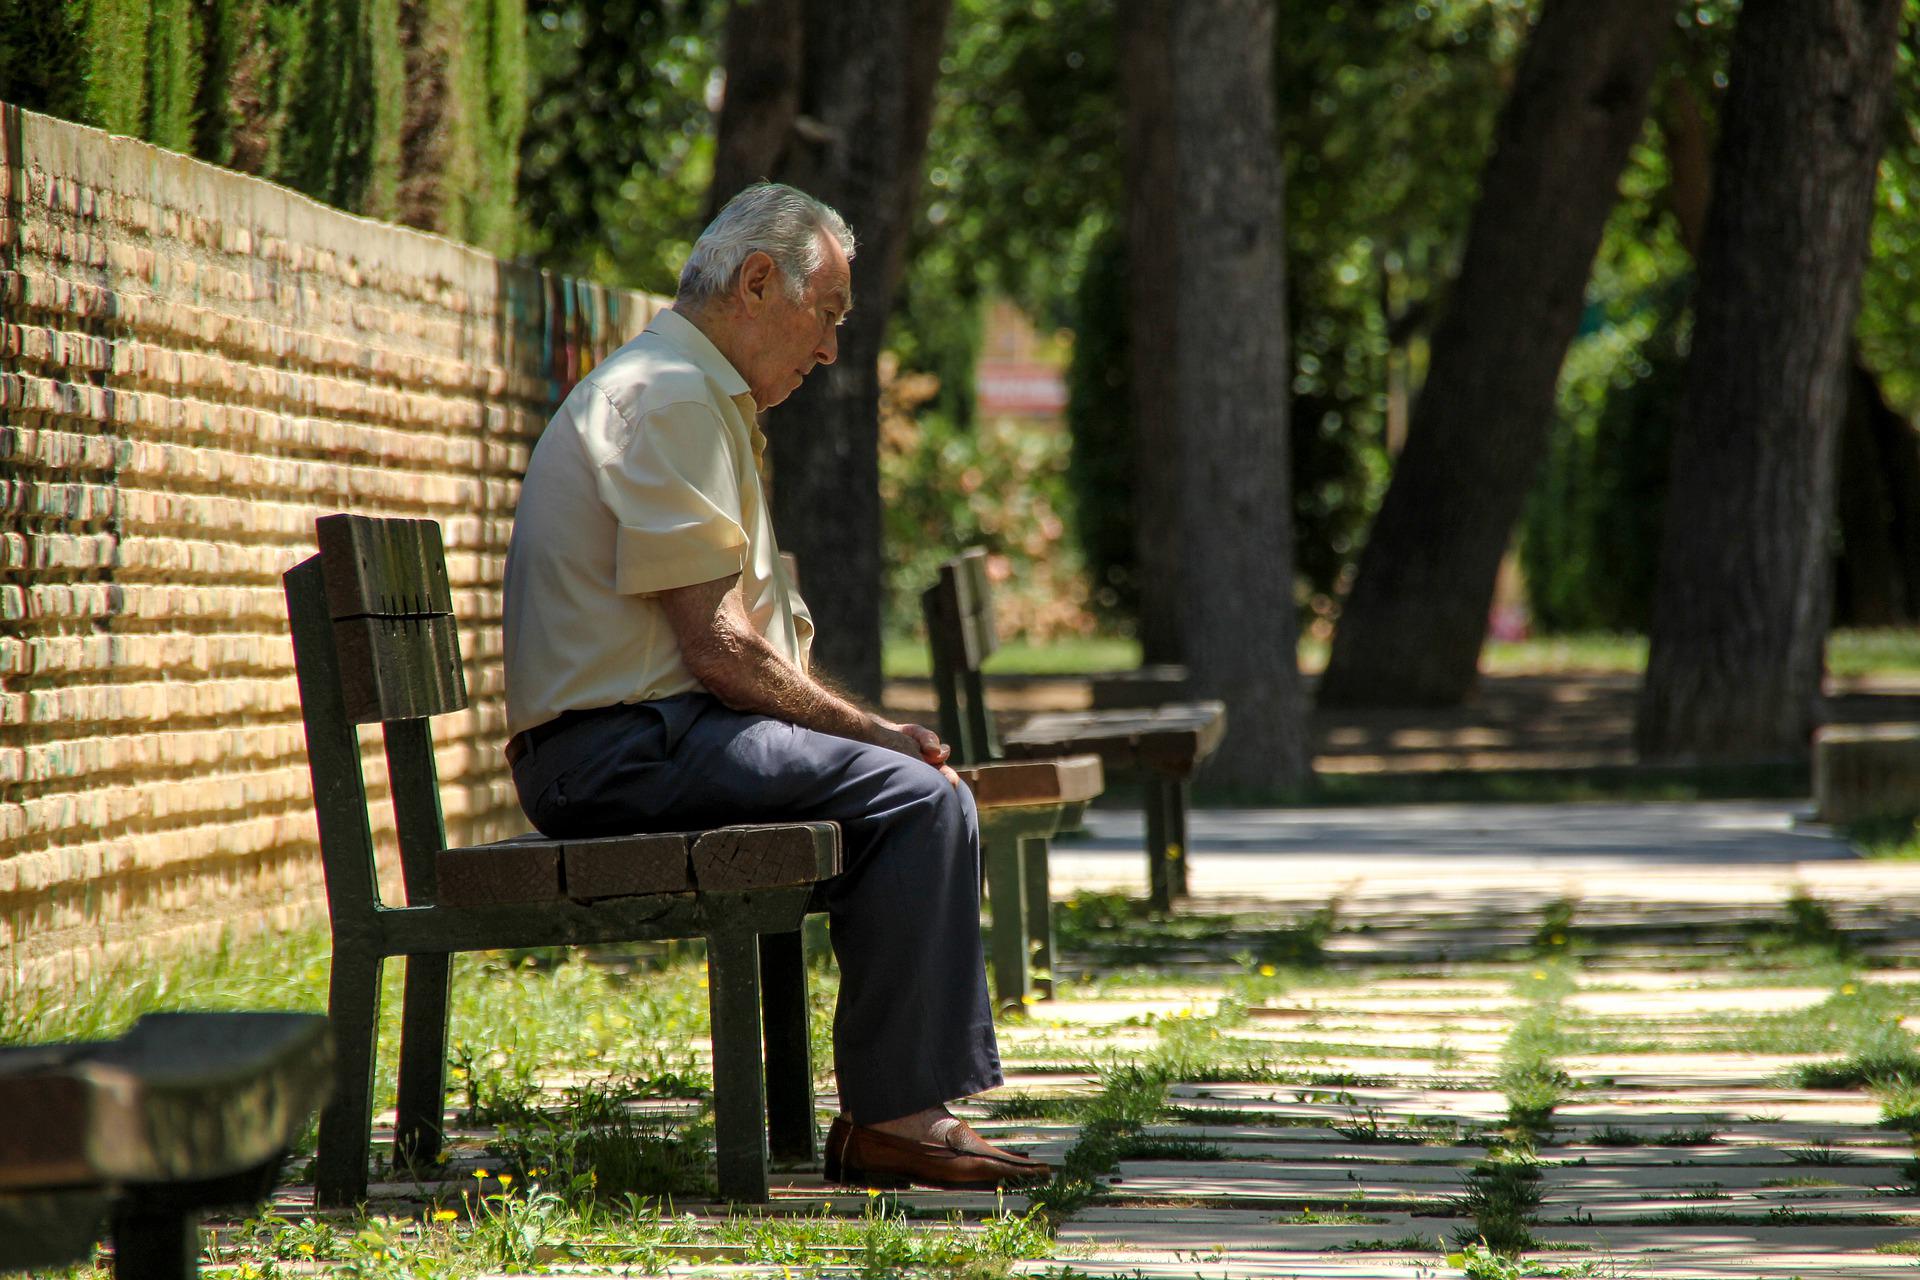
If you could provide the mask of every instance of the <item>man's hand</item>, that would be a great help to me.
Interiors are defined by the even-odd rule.
[[[911,748],[904,754],[916,754],[925,762],[939,769],[943,776],[956,788],[962,785],[957,773],[946,763],[952,753],[950,747],[941,741],[936,732],[918,724],[890,724],[875,717],[876,721],[906,739]]]
[[[959,777],[946,763],[951,751],[933,731],[919,725],[900,725],[868,712],[804,674],[773,649],[748,618],[737,576],[661,592],[657,597],[673,631],[689,671],[728,708],[769,715],[807,728],[893,749],[937,767],[954,788],[962,786]]]

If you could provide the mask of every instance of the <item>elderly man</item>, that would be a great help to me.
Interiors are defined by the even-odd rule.
[[[778,820],[839,822],[847,865],[825,892],[842,980],[833,1041],[843,1109],[827,1138],[827,1176],[855,1185],[999,1186],[1046,1176],[1048,1166],[993,1148],[944,1105],[1002,1082],[978,938],[979,857],[976,813],[934,732],[863,711],[808,673],[813,623],[782,566],[765,500],[756,414],[785,400],[815,366],[836,359],[838,326],[850,312],[853,237],[838,213],[791,187],[762,183],[737,195],[701,235],[684,267],[675,303],[573,389],[532,451],[505,570],[505,642],[510,764],[523,809],[545,835],[568,837]]]

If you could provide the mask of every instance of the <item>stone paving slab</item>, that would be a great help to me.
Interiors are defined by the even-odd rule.
[[[1532,1263],[1585,1268],[1590,1275],[1657,1280],[1776,1280],[1920,1274],[1914,1258],[1874,1253],[1877,1245],[1920,1239],[1920,1202],[1909,1176],[1914,1140],[1880,1125],[1880,1102],[1868,1091],[1800,1090],[1791,1069],[1840,1056],[1738,1053],[1757,1019],[1822,1006],[1834,993],[1801,971],[1771,970],[1749,941],[1756,927],[1785,927],[1789,898],[1812,893],[1873,961],[1857,978],[1920,1006],[1920,865],[1862,864],[1838,841],[1794,825],[1791,805],[1426,806],[1402,810],[1256,810],[1194,814],[1189,843],[1195,899],[1181,909],[1181,930],[1203,934],[1115,982],[1100,971],[1127,946],[1057,958],[1063,995],[1002,1026],[1008,1085],[962,1109],[982,1133],[1057,1163],[1083,1136],[1075,1117],[985,1119],[991,1104],[1019,1095],[1090,1098],[1102,1085],[1093,1063],[1147,1060],[1173,1044],[1262,1081],[1178,1080],[1097,1198],[1066,1215],[1051,1257],[1012,1264],[1023,1275],[1068,1265],[1088,1276],[1453,1278],[1444,1250],[1474,1230],[1466,1198],[1491,1147],[1516,1135],[1497,1078],[1515,1019],[1536,1006],[1527,983],[1545,966],[1563,965],[1575,984],[1555,1015],[1582,1043],[1620,1046],[1553,1061],[1575,1082],[1541,1135]],[[1244,957],[1259,936],[1335,902],[1327,976],[1276,992],[1244,1020],[1206,1027],[1225,995],[1252,992]],[[1141,880],[1139,814],[1095,810],[1088,840],[1061,842],[1051,865],[1057,893]],[[778,1171],[771,1212],[857,1219],[877,1202],[863,1193],[824,1185],[817,1169]],[[1026,1207],[1026,1198],[913,1190],[887,1199],[925,1223]],[[720,1249],[691,1249],[662,1275],[778,1276]],[[1535,951],[1542,928],[1572,910],[1572,948],[1556,958]],[[390,1209],[409,1212],[434,1188],[398,1181],[379,1188]],[[726,1207],[687,1202],[673,1209],[716,1220]],[[1153,920],[1129,926],[1142,947],[1158,946]],[[480,1165],[468,1146],[448,1166],[460,1176]],[[657,1103],[660,1115],[691,1114],[683,1099]],[[1611,1147],[1590,1140],[1608,1132],[1644,1145]]]

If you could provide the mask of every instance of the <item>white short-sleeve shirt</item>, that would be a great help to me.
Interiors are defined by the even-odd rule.
[[[532,451],[519,501],[504,574],[504,648],[509,735],[547,722],[564,711],[661,698],[702,688],[682,660],[677,640],[655,597],[660,592],[740,574],[748,616],[779,653],[805,671],[814,627],[780,560],[757,463],[755,408],[744,379],[691,321],[672,311],[661,311],[641,334],[598,365],[567,397]]]

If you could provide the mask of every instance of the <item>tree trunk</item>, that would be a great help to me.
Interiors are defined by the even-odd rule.
[[[1854,343],[1849,349],[1846,408],[1838,439],[1839,456],[1834,508],[1842,545],[1836,564],[1834,622],[1840,625],[1891,626],[1920,621],[1920,435],[1889,405],[1878,380]],[[1684,75],[1674,75],[1663,88],[1661,115],[1669,173],[1668,198],[1684,247],[1698,259],[1703,239],[1711,186],[1712,156],[1704,116]]]
[[[1835,509],[1842,550],[1835,563],[1835,606],[1832,619],[1852,626],[1889,627],[1911,620],[1895,499],[1899,481],[1911,479],[1912,469],[1898,470],[1899,458],[1883,456],[1883,441],[1895,443],[1905,434],[1908,452],[1912,451],[1911,429],[1886,405],[1870,373],[1863,368],[1856,352],[1847,376],[1848,393],[1839,433]]]
[[[1132,431],[1139,636],[1144,663],[1183,662],[1181,566],[1179,531],[1181,452],[1174,405],[1175,307],[1179,277],[1175,239],[1175,216],[1179,201],[1172,99],[1171,38],[1173,0],[1130,0],[1119,8],[1126,142],[1126,224],[1129,344],[1134,354],[1127,373]]]
[[[1473,689],[1497,571],[1546,445],[1559,369],[1581,315],[1590,267],[1615,198],[1618,175],[1645,117],[1654,70],[1673,11],[1669,0],[1546,0],[1500,120],[1457,280],[1431,345],[1430,367],[1400,459],[1358,564],[1318,692],[1321,706],[1438,706],[1459,704]]]
[[[1179,269],[1175,300],[1174,406],[1181,431],[1179,542],[1184,649],[1196,693],[1228,701],[1230,731],[1211,770],[1216,781],[1241,789],[1289,786],[1305,780],[1310,766],[1295,654],[1296,626],[1288,449],[1289,351],[1285,326],[1282,173],[1275,129],[1272,0],[1182,0],[1173,13],[1170,42],[1178,193],[1174,246]],[[1135,333],[1135,367],[1158,357]]]
[[[802,0],[737,0],[727,14],[724,41],[726,88],[718,123],[713,175],[704,219],[710,221],[731,196],[755,181],[770,177],[784,154],[799,110],[803,51],[804,14]]]
[[[816,665],[860,695],[876,700],[880,692],[881,528],[878,494],[878,360],[916,202],[950,0],[766,0],[734,10],[728,29],[728,108],[722,111],[713,206],[762,176],[789,183],[834,206],[849,222],[860,244],[852,266],[856,307],[841,333],[838,363],[815,371],[791,400],[767,416],[774,520],[783,549],[796,553],[809,586],[807,597],[819,631],[813,651]]]
[[[1676,440],[1647,671],[1636,727],[1637,745],[1647,759],[1732,760],[1805,756],[1815,717],[1830,592],[1828,535],[1833,507],[1836,440],[1846,402],[1846,374],[1901,0],[1747,0],[1735,31],[1706,233],[1700,258],[1687,396]]]

